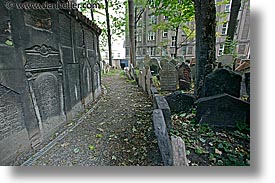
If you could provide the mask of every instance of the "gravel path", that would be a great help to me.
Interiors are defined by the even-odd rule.
[[[74,129],[70,130],[68,134],[46,153],[34,162],[32,165],[63,166],[157,166],[162,165],[161,158],[158,150],[157,143],[153,130],[151,116],[153,107],[149,98],[134,84],[117,73],[107,76],[103,76],[102,81],[108,92],[102,96],[99,104],[95,107],[93,112],[81,123]]]

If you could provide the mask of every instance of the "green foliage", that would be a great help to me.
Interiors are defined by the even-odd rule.
[[[124,5],[126,1],[112,0],[108,0],[109,16],[110,20],[110,24],[111,34],[116,36],[121,37],[124,35],[126,22],[125,13],[125,8],[123,8],[123,3]],[[94,21],[102,30],[102,32],[99,39],[100,43],[100,47],[101,51],[107,51],[103,49],[107,46],[107,29],[106,18],[103,20],[98,20],[96,17]],[[97,13],[101,15],[106,16],[105,11],[105,4],[103,0],[83,0],[80,4],[86,3],[90,3],[98,5],[98,8],[94,9],[93,10],[94,13]],[[90,11],[92,10],[86,8],[81,8],[81,12],[86,13],[92,12]],[[114,39],[114,36],[112,36],[112,39]],[[109,13],[112,11],[114,13]]]

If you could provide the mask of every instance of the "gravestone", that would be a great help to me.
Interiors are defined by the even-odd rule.
[[[203,96],[207,97],[210,96],[226,93],[236,97],[240,97],[240,86],[242,78],[241,75],[238,74],[232,71],[225,69],[218,69],[213,72],[209,74],[205,77],[205,80],[203,88]]]
[[[189,66],[187,64],[183,63],[178,67],[178,72],[179,86],[180,90],[189,90],[191,86],[191,70]]]
[[[164,117],[165,119],[166,125],[169,132],[172,128],[171,119],[171,111],[168,103],[164,97],[159,95],[160,94],[154,94],[153,101],[154,110],[155,109],[161,109]]]
[[[162,59],[161,58],[160,63],[162,69],[164,65],[170,61],[167,59]]]
[[[144,58],[144,64],[146,69],[150,67],[150,61],[151,59],[149,55],[146,55]]]
[[[141,71],[141,75],[140,73],[141,77],[141,86],[144,92],[147,91],[146,88],[146,70],[144,67]]]
[[[203,123],[207,123],[214,126],[223,127],[235,127],[239,123],[246,123],[249,127],[249,119],[250,107],[249,103],[248,103],[230,95],[226,94],[220,94],[222,95],[218,95],[207,97],[205,97],[198,99],[197,104],[197,119],[198,123],[202,124]]]
[[[158,145],[163,162],[165,166],[172,166],[173,164],[173,151],[171,143],[168,132],[166,126],[164,117],[161,110],[159,109],[155,109],[153,112],[153,122],[154,130],[158,143]]]
[[[174,64],[170,62],[169,62],[165,64],[164,65],[161,71],[160,72],[160,80],[161,90],[166,91],[175,91],[177,88],[177,71]]]
[[[184,141],[180,138],[182,137],[177,137],[171,136],[171,141],[173,152],[173,166],[188,166],[188,161],[186,155],[186,150]]]
[[[170,109],[172,113],[187,112],[191,109],[194,104],[195,100],[195,97],[192,95],[182,93],[182,92],[177,91],[167,96],[165,96],[165,98],[169,105]]]
[[[146,78],[146,89],[147,93],[151,98],[151,91],[152,81],[152,77],[150,67],[147,71]]]
[[[221,62],[222,64],[222,66],[232,68],[233,60],[233,55],[227,54],[219,56],[218,57],[218,62]]]
[[[152,72],[152,75],[155,76],[159,75],[159,72],[161,68],[160,64],[158,59],[154,58],[152,58],[149,63],[151,72]]]

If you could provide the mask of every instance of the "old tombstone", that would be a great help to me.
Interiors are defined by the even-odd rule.
[[[188,166],[188,160],[186,156],[186,151],[185,144],[181,137],[177,137],[171,136],[171,141],[173,152],[173,166]]]
[[[150,67],[150,61],[151,59],[149,55],[146,55],[144,58],[144,64],[146,69]]]
[[[249,119],[250,107],[249,103],[248,103],[230,95],[226,94],[220,94],[222,95],[217,95],[213,96],[200,98],[196,103],[197,103],[197,119],[198,123],[202,124],[203,123],[207,123],[214,126],[225,127],[237,127],[235,126],[242,123],[246,123],[249,127]]]
[[[185,94],[179,91],[177,91],[167,96],[165,96],[165,98],[169,105],[170,109],[172,113],[187,112],[191,109],[194,104],[195,100],[195,97],[193,95]]]
[[[141,72],[140,75],[141,77],[140,82],[141,80],[140,84],[141,82],[141,86],[144,92],[147,91],[146,88],[146,69],[144,68],[139,72]]]
[[[233,62],[233,55],[227,54],[219,56],[218,57],[218,61],[222,63],[222,66],[232,68]]]
[[[28,133],[24,124],[24,114],[22,102],[20,100],[20,94],[8,87],[1,84],[0,85],[0,141],[0,165],[7,165],[6,163],[13,159],[12,157],[17,155],[21,153],[25,150],[30,147],[30,143],[28,137]]]
[[[162,59],[161,58],[160,63],[162,69],[164,65],[170,61],[167,59]]]
[[[169,132],[172,128],[171,119],[171,111],[168,103],[164,97],[159,95],[160,94],[155,94],[153,97],[153,103],[154,109],[161,109],[164,117],[165,119],[166,125]]]
[[[159,109],[155,109],[153,112],[153,121],[154,131],[157,138],[158,144],[159,149],[162,157],[163,162],[165,166],[172,166],[173,164],[173,151],[171,143],[168,132],[166,126],[164,117],[162,111]]]
[[[177,71],[174,64],[170,62],[167,62],[163,67],[161,71],[160,72],[160,80],[161,90],[168,91],[175,91],[177,88]]]
[[[189,90],[191,86],[191,70],[189,66],[187,64],[183,63],[178,67],[178,74],[179,84],[179,88],[182,90]]]
[[[197,59],[193,58],[190,60],[190,64],[189,64],[191,72],[191,77],[192,81],[195,81],[196,71],[196,60]]]
[[[160,64],[158,59],[154,58],[152,58],[149,63],[151,72],[152,72],[152,75],[155,76],[159,75],[159,72],[161,68]]]
[[[238,74],[232,71],[225,69],[218,69],[213,72],[209,74],[205,77],[205,81],[203,87],[203,96],[207,97],[210,96],[226,93],[236,97],[240,97],[240,86],[242,78],[241,75]]]
[[[150,68],[147,70],[146,77],[146,89],[147,93],[151,98],[151,92],[152,80],[152,76]]]

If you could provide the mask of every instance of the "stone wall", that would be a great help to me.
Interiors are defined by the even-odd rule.
[[[87,105],[95,100],[101,93],[100,59],[98,41],[101,30],[78,11],[46,10],[7,10],[1,0],[0,5],[0,165],[11,165],[13,160],[25,150],[38,145],[53,134],[61,125],[75,117],[78,112],[84,110]]]

